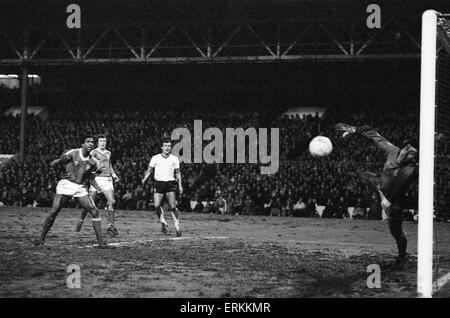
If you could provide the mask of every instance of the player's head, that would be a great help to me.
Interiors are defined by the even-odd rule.
[[[166,138],[164,138],[161,143],[161,149],[163,154],[165,155],[169,155],[172,149],[171,140]]]
[[[107,139],[105,135],[101,134],[97,136],[97,143],[99,148],[103,150],[106,148]]]
[[[402,144],[397,159],[398,163],[408,163],[416,160],[418,156],[418,149],[417,142],[413,139],[406,139]]]
[[[94,145],[94,138],[90,135],[84,135],[82,139],[82,148],[83,148],[90,152],[93,149]]]

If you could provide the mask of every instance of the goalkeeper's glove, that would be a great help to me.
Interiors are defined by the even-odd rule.
[[[339,123],[335,125],[335,130],[339,132],[343,132],[342,136],[345,138],[348,134],[354,133],[356,132],[356,128],[357,127],[353,126],[343,123]]]

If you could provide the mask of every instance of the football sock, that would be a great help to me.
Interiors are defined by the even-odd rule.
[[[395,238],[398,249],[399,257],[402,258],[406,256],[407,242],[407,238],[405,233],[402,229],[402,222],[399,220],[394,220],[390,219],[389,221],[389,225],[390,231],[393,237]]]
[[[176,230],[179,231],[180,227],[179,218],[179,212],[175,209],[171,211],[172,217],[174,221],[174,225]]]
[[[97,240],[99,244],[100,245],[104,243],[103,240],[101,228],[101,219],[100,217],[98,218],[93,218],[92,221],[93,226],[97,239]]]
[[[110,225],[114,226],[115,218],[115,210],[113,209],[108,209],[108,225]]]
[[[167,225],[167,221],[166,223],[164,216],[164,211],[162,207],[157,207],[159,208],[156,208],[157,215],[161,223],[163,223]]]

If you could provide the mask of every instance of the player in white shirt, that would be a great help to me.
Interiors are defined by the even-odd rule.
[[[171,154],[172,147],[170,140],[163,140],[161,153],[152,157],[147,170],[142,181],[143,185],[154,171],[154,201],[155,209],[161,223],[163,233],[167,233],[168,225],[164,218],[164,211],[162,208],[162,203],[165,195],[168,201],[169,211],[171,212],[174,223],[177,237],[181,237],[182,233],[180,229],[179,216],[179,212],[176,207],[176,190],[177,184],[180,196],[183,192],[181,179],[180,164],[178,157]]]

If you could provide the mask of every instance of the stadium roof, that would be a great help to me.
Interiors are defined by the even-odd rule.
[[[66,18],[66,8],[69,4],[76,3],[81,7],[84,25],[111,23],[116,25],[125,24],[184,21],[203,21],[216,22],[229,20],[256,19],[272,20],[283,19],[334,19],[366,17],[366,7],[374,1],[363,0],[157,0],[60,0],[2,0],[0,4],[0,24],[4,27],[31,26],[64,26]],[[395,9],[397,16],[415,15],[419,17],[424,10],[431,8],[438,10],[448,10],[448,1],[436,0],[420,1],[380,0],[375,2],[385,11],[391,15]]]
[[[381,8],[381,30],[367,28],[367,6],[372,1],[342,0],[174,0],[155,1],[149,0],[78,0],[43,0],[39,1],[5,0],[0,2],[0,65],[44,64],[159,63],[208,63],[297,61],[314,59],[353,60],[380,58],[418,58],[420,53],[420,18],[423,11],[431,7],[440,10],[448,9],[448,1],[405,1],[393,0],[376,2]],[[81,29],[70,29],[65,25],[68,14],[65,7],[74,2],[81,7]]]

